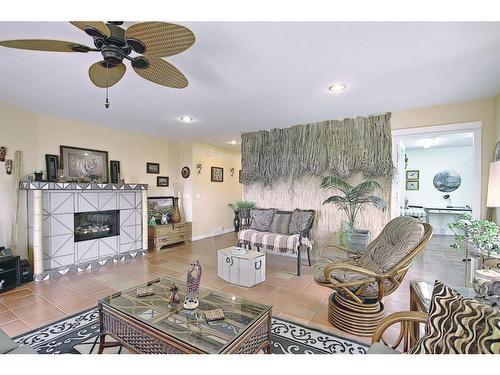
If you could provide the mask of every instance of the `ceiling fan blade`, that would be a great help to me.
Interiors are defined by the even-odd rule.
[[[150,81],[165,86],[175,88],[185,88],[188,84],[186,77],[175,67],[166,61],[156,57],[148,56],[139,57],[147,62],[147,67],[142,68],[133,62],[132,65],[137,74]]]
[[[126,40],[134,51],[148,56],[163,57],[171,56],[179,53],[189,48],[195,41],[195,37],[191,30],[183,26],[179,25],[161,22],[143,22],[131,26],[126,30],[125,37]],[[143,49],[139,48],[142,43]]]
[[[124,75],[126,71],[126,66],[122,63],[115,65],[109,65],[104,61],[100,61],[90,66],[89,71],[89,77],[92,82],[98,87],[103,88],[110,87],[117,83]]]
[[[94,37],[95,36],[108,38],[111,36],[111,32],[107,25],[103,22],[97,21],[70,21],[70,23],[85,32],[89,35]]]
[[[0,45],[5,47],[21,49],[42,51],[61,52],[87,52],[91,50],[90,47],[85,46],[78,43],[63,41],[56,40],[34,39],[28,39],[24,40],[12,40],[0,41]]]

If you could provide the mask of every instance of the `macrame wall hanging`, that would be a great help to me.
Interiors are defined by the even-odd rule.
[[[299,125],[284,129],[277,129],[242,134],[242,184],[261,183],[267,186],[280,181],[292,182],[302,177],[313,176],[335,175],[342,178],[348,178],[360,172],[367,178],[389,177],[393,175],[393,170],[390,119],[391,113],[378,115],[320,122],[311,124]]]

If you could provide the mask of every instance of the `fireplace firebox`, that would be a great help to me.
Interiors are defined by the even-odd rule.
[[[74,238],[75,242],[90,240],[107,237],[116,236],[120,234],[119,228],[120,216],[120,210],[108,210],[106,211],[98,211],[74,213]]]

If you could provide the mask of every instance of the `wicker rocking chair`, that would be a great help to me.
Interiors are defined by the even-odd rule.
[[[414,258],[426,247],[432,236],[432,228],[429,224],[421,223],[410,217],[398,217],[388,223],[378,237],[370,243],[366,250],[361,254],[333,245],[324,245],[321,251],[321,259],[315,264],[315,283],[335,290],[329,298],[329,320],[336,327],[347,332],[361,336],[371,336],[384,316],[383,298],[396,290],[400,285]],[[341,252],[334,257],[325,257],[325,252],[329,247]]]

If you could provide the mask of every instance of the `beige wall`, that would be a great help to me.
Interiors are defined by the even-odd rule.
[[[199,178],[194,176],[193,152],[194,148],[192,144],[184,144],[146,135],[95,126],[30,112],[5,105],[0,104],[0,145],[8,147],[7,158],[12,158],[16,150],[22,151],[23,160],[21,174],[23,178],[37,170],[45,170],[45,154],[59,154],[59,145],[66,145],[104,150],[109,151],[109,160],[119,160],[121,164],[122,177],[127,182],[148,183],[149,187],[148,195],[173,195],[173,187],[175,182],[180,188],[183,218],[193,221],[193,227],[198,228],[198,221],[204,230],[208,228],[208,222],[213,227],[228,227],[230,222],[227,204],[241,193],[241,187],[230,183],[224,183],[225,190],[214,189],[215,183],[200,182],[197,186],[197,192],[207,199],[210,209],[204,210],[200,208],[193,210],[191,201],[193,182]],[[0,172],[0,245],[10,246],[11,221],[13,205],[14,190],[17,183],[12,175],[6,175],[2,162]],[[26,210],[25,193],[21,191],[20,213],[17,248],[20,255],[26,256]],[[160,175],[170,177],[170,188],[156,188],[156,175],[146,173],[146,165],[147,161],[160,163]],[[190,179],[183,179],[180,175],[180,168],[185,165],[190,166],[192,173]],[[207,166],[212,163],[209,157],[206,161]]]
[[[496,96],[495,101],[495,111],[496,127],[496,131],[495,144],[500,141],[500,93]],[[496,208],[498,209],[494,209],[494,220],[498,223],[496,224],[500,224],[500,208]]]
[[[398,129],[419,127],[478,121],[482,121],[483,125],[482,130],[482,171],[481,169],[482,183],[481,199],[482,205],[481,216],[486,217],[486,198],[489,164],[492,159],[496,137],[496,131],[498,127],[495,110],[495,98],[489,98],[487,99],[422,108],[396,112],[393,112],[391,119],[391,128]]]
[[[193,221],[193,237],[198,238],[205,237],[211,235],[213,230],[216,229],[226,232],[234,230],[233,221],[234,215],[228,204],[233,203],[241,199],[241,192],[242,186],[239,182],[238,172],[241,167],[241,157],[239,152],[232,152],[212,146],[200,145],[193,146],[193,166],[200,162],[202,166],[201,174],[197,174],[195,167],[192,171],[192,200],[193,216],[199,219]],[[224,180],[222,183],[216,182],[211,182],[211,166],[224,168]],[[234,168],[234,176],[230,176],[230,168]]]

